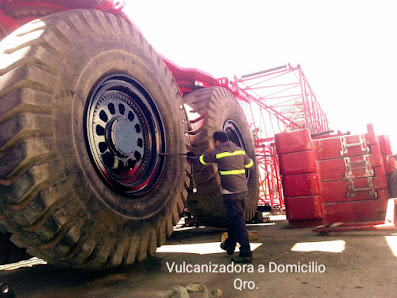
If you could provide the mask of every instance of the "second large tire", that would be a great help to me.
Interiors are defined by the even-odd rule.
[[[254,146],[251,132],[245,116],[239,104],[235,98],[227,89],[220,87],[211,87],[197,90],[185,96],[184,101],[192,127],[191,136],[192,147],[191,150],[197,154],[201,154],[213,149],[213,142],[212,136],[215,131],[224,131],[233,142],[244,149],[254,162],[254,166],[246,172],[248,188],[248,197],[245,203],[245,216],[246,220],[250,220],[254,216],[257,206],[259,191],[258,172]],[[194,165],[193,176],[197,184],[197,193],[189,192],[188,199],[188,208],[201,224],[212,226],[225,226],[226,222],[226,212],[222,200],[220,178],[217,169],[214,164],[209,164],[205,166]]]

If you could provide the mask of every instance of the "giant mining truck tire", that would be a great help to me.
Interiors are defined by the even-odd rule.
[[[179,91],[169,70],[153,49],[137,30],[123,19],[111,14],[93,10],[71,10],[47,16],[22,26],[0,43],[0,215],[2,228],[13,234],[11,240],[20,247],[26,248],[29,254],[63,267],[97,270],[129,265],[154,253],[157,247],[164,243],[178,221],[186,200],[190,166],[184,156],[168,158],[160,154],[167,152],[187,152],[186,122]]]
[[[239,104],[233,95],[227,89],[220,87],[210,87],[197,90],[190,93],[184,97],[184,100],[189,120],[193,129],[190,131],[191,139],[191,150],[198,155],[209,151],[213,149],[213,141],[212,136],[215,131],[223,131],[228,135],[229,139],[239,146],[242,147],[254,162],[254,166],[246,172],[248,187],[248,197],[245,203],[245,217],[248,222],[255,215],[259,194],[259,176],[253,141],[252,134],[245,116]],[[209,164],[205,166],[195,164],[193,168],[193,177],[197,185],[197,193],[189,191],[187,205],[191,213],[198,221],[201,224],[212,226],[226,226],[226,211],[222,200],[220,178],[215,164]]]

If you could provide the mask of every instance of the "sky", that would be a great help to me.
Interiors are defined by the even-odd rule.
[[[181,67],[200,69],[216,77],[234,77],[290,63],[295,66],[299,63],[323,109],[327,114],[331,129],[361,133],[366,133],[366,123],[373,123],[377,135],[386,134],[390,136],[393,152],[397,153],[397,127],[396,123],[397,77],[397,40],[396,36],[397,24],[397,6],[393,0],[366,1],[344,0],[325,1],[321,0],[250,0],[241,1],[229,0],[208,0],[192,1],[188,0],[146,1],[126,0],[125,11],[147,39],[157,51]]]

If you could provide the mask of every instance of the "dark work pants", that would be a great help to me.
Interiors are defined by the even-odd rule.
[[[252,254],[250,249],[249,238],[247,230],[245,223],[244,214],[244,209],[245,205],[244,200],[247,195],[247,191],[242,193],[230,194],[226,194],[222,195],[224,203],[226,207],[228,223],[227,228],[228,233],[228,237],[225,241],[225,245],[230,248],[235,248],[237,241],[240,245],[240,256],[251,256]]]

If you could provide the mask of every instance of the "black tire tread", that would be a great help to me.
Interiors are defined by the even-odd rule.
[[[78,221],[83,214],[88,218],[87,212],[81,208],[82,203],[69,187],[66,176],[61,167],[49,168],[44,166],[42,176],[53,177],[33,182],[23,195],[14,201],[2,206],[5,216],[24,223],[19,230],[6,225],[11,233],[18,233],[10,239],[22,246],[28,246],[31,253],[61,266],[97,269],[104,267],[115,267],[121,264],[128,265],[153,254],[157,246],[163,244],[172,231],[172,225],[177,223],[188,193],[185,188],[175,190],[176,203],[165,217],[165,224],[161,224],[157,230],[150,231],[149,236],[134,236],[130,231],[125,230],[121,239],[110,240],[110,244],[93,232],[96,226],[82,228],[77,235],[69,235],[75,225],[89,225]],[[175,94],[175,100],[180,100],[179,92],[172,75],[153,49],[138,31],[116,16],[98,11],[76,10],[46,17],[46,25],[36,21],[21,27],[13,34],[12,38],[6,38],[0,45],[1,55],[18,56],[23,49],[30,47],[36,55],[26,58],[6,60],[11,62],[0,69],[0,76],[10,85],[0,86],[0,103],[13,93],[22,90],[28,90],[39,98],[41,94],[49,95],[44,105],[31,103],[26,96],[18,106],[5,113],[0,113],[0,125],[21,117],[36,119],[42,116],[47,117],[55,112],[50,108],[56,105],[51,95],[71,95],[69,90],[55,90],[53,86],[62,71],[60,67],[66,59],[63,55],[63,50],[71,46],[83,37],[82,32],[88,28],[92,31],[92,38],[102,37],[104,32],[114,32],[121,30],[128,34],[133,35],[143,48],[147,49],[157,67],[162,68],[165,77]],[[54,131],[50,129],[44,130],[37,129],[27,130],[22,129],[13,137],[0,144],[0,163],[18,143],[27,146],[31,142],[41,143],[41,146],[47,148],[46,152],[33,154],[9,169],[6,174],[0,175],[0,186],[17,188],[29,178],[21,179],[22,176],[34,176],[34,170],[47,163],[57,161],[62,164],[60,153],[53,150],[45,141],[54,137]],[[77,214],[71,214],[66,222],[61,223],[55,215],[64,204],[74,205],[73,210],[78,210]],[[51,187],[57,187],[61,190],[58,195],[50,204],[42,200]],[[27,223],[22,211],[27,208],[40,209],[35,218]],[[185,162],[184,184],[188,186],[188,166]],[[70,238],[72,244],[66,249],[64,244],[65,238]],[[46,29],[46,37],[42,38],[38,33]],[[8,40],[12,40],[13,46],[8,48]],[[184,119],[182,109],[179,118]],[[46,225],[50,221],[58,224]],[[186,138],[186,148],[190,144]],[[75,53],[82,56],[86,53]]]
[[[185,96],[184,99],[185,104],[192,108],[193,112],[198,113],[204,121],[201,126],[195,129],[194,134],[191,151],[202,154],[208,151],[212,150],[212,133],[218,130],[222,130],[223,123],[219,123],[219,119],[222,107],[226,107],[240,110],[241,115],[244,115],[241,108],[232,94],[227,89],[220,87],[210,87],[197,90]],[[212,163],[205,166],[194,166],[194,177],[198,186],[198,190],[197,194],[189,193],[188,200],[188,207],[201,223],[216,226],[221,226],[225,225],[225,212],[223,208],[220,189],[221,189],[220,179],[216,168]],[[249,196],[246,207],[245,217],[247,221],[251,219],[255,213],[256,209],[258,195],[252,194]],[[251,137],[246,135],[247,140],[252,143]],[[253,144],[252,145],[252,152],[248,153],[254,153]],[[257,170],[256,159],[255,161],[255,166]]]

